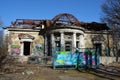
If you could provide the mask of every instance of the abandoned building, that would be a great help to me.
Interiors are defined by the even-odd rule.
[[[16,19],[16,21],[12,22],[10,26],[5,28],[4,29],[4,39],[7,40],[8,49],[9,55],[28,56],[33,55],[40,56],[44,56],[45,54],[49,56],[53,56],[51,55],[56,51],[62,51],[60,50],[68,51],[72,51],[74,47],[75,48],[80,49],[78,50],[84,51],[84,49],[93,49],[91,48],[99,49],[99,52],[100,56],[115,56],[113,55],[112,46],[112,38],[111,36],[109,27],[102,23],[92,22],[82,22],[78,21],[78,19],[71,14],[63,13],[64,14],[59,14],[54,17],[53,19],[49,20],[41,20],[23,19]]]

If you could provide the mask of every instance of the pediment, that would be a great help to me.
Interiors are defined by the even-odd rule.
[[[103,42],[105,39],[103,35],[96,35],[92,36],[92,39],[93,43],[103,43]]]
[[[24,34],[22,33],[18,35],[19,39],[32,39],[32,41],[35,37],[32,36],[28,34]]]

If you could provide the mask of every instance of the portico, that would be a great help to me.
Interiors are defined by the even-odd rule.
[[[75,30],[71,29],[54,29],[56,30],[52,30],[50,35],[51,37],[50,41],[51,40],[50,42],[53,43],[51,45],[52,49],[56,50],[57,51],[63,50],[66,51],[72,51],[73,48],[84,48],[85,47],[84,42],[84,32],[82,30],[78,30],[74,29]]]

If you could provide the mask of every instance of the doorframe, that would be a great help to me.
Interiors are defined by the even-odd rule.
[[[100,48],[99,55],[102,56],[102,43],[95,43],[94,46],[96,52],[98,47],[97,45],[99,45]]]
[[[24,44],[23,54],[24,56],[29,56],[31,52],[31,42],[25,41],[23,43]],[[26,53],[27,50],[27,53]],[[28,47],[30,47],[28,48]],[[27,49],[26,49],[27,48]],[[29,50],[28,50],[29,49]]]
[[[34,40],[30,39],[22,39],[20,40],[21,44],[20,56],[25,56],[24,53],[24,42],[30,42],[31,43],[30,46],[30,54],[31,52],[32,44]]]

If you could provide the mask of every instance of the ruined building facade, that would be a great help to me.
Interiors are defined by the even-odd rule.
[[[101,56],[114,56],[112,50],[112,38],[110,33],[110,29],[105,24],[93,22],[89,23],[83,22],[79,22],[73,15],[64,13],[66,14],[60,14],[55,16],[53,19],[49,20],[41,20],[23,19],[17,19],[16,21],[12,22],[11,26],[4,28],[4,39],[8,41],[8,51],[10,55],[27,56],[33,55],[40,56],[44,56],[45,54],[49,56],[53,56],[51,55],[56,51],[62,51],[60,50],[67,51],[71,51],[75,48],[80,50],[81,51],[85,51],[85,49],[98,49]]]

